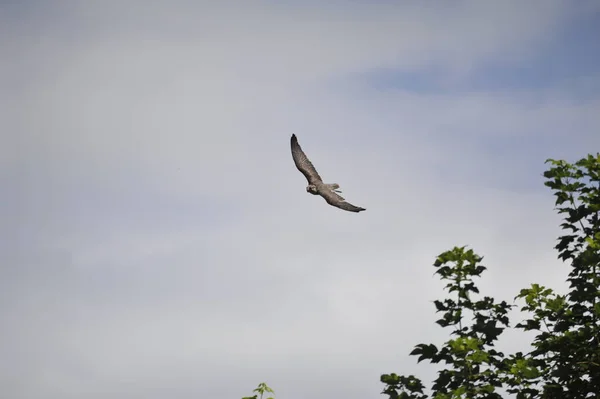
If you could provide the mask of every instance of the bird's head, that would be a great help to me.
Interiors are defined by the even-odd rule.
[[[318,191],[316,186],[311,184],[306,187],[306,191],[311,194],[316,195],[318,194]]]

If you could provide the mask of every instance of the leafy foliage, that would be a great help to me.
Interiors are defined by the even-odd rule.
[[[418,362],[444,363],[446,367],[440,370],[431,387],[431,396],[425,395],[423,383],[415,376],[381,375],[381,382],[386,385],[382,393],[393,399],[502,398],[497,389],[502,387],[519,398],[577,398],[596,397],[600,389],[600,154],[588,156],[571,165],[564,161],[548,160],[552,167],[544,173],[546,186],[554,191],[558,213],[565,216],[561,227],[569,233],[559,237],[556,247],[559,259],[569,263],[571,270],[568,275],[569,291],[566,295],[558,295],[551,289],[535,284],[520,291],[516,298],[525,302],[520,311],[527,313],[527,318],[514,327],[526,331],[536,331],[531,353],[524,354],[519,352],[506,357],[494,349],[494,343],[509,325],[508,313],[512,306],[485,296],[481,298],[474,280],[486,270],[481,257],[465,247],[456,247],[439,255],[434,264],[437,274],[447,283],[445,287],[451,297],[434,301],[437,312],[443,312],[436,324],[450,329],[450,339],[439,348],[433,344],[418,344],[409,355],[418,356]]]
[[[257,393],[254,396],[244,397],[241,399],[263,399],[263,394],[264,396],[265,392],[271,393],[274,395],[274,393],[273,389],[268,386],[265,382],[263,382],[259,384],[257,388],[252,391]],[[274,396],[269,396],[271,397],[265,398],[268,399],[274,399]]]
[[[436,323],[445,328],[451,328],[450,338],[439,350],[435,344],[418,344],[409,355],[418,356],[418,361],[428,360],[432,363],[444,362],[448,367],[440,370],[432,386],[433,398],[440,399],[465,397],[472,398],[502,398],[496,391],[502,384],[499,376],[503,363],[504,354],[494,349],[494,343],[502,332],[508,325],[509,321],[507,314],[512,306],[503,301],[497,304],[491,297],[476,298],[479,291],[473,279],[480,276],[486,269],[481,263],[482,258],[471,250],[464,247],[457,247],[439,255],[434,264],[437,269],[436,273],[447,283],[445,289],[454,296],[441,301],[434,301],[437,311],[443,314]],[[410,390],[410,385],[404,383],[403,377],[395,377],[400,383],[391,386],[393,375],[382,375],[381,381],[388,385],[383,393],[392,398],[427,398],[421,391]],[[421,381],[410,375],[409,380],[415,386],[422,387]]]
[[[553,166],[543,174],[547,180],[544,184],[555,192],[557,212],[565,216],[561,228],[569,233],[559,237],[555,248],[560,259],[570,262],[571,270],[568,275],[569,291],[567,295],[557,295],[551,289],[534,284],[530,288],[521,290],[517,297],[526,300],[522,309],[532,316],[516,326],[526,331],[538,331],[533,343],[534,350],[529,354],[529,362],[537,367],[540,377],[528,379],[532,382],[541,379],[542,390],[533,393],[540,393],[546,398],[585,398],[589,394],[600,392],[600,209],[600,153],[595,156],[590,155],[573,164],[560,160],[547,160]],[[514,388],[513,392],[519,392],[519,388]]]
[[[381,382],[387,385],[383,393],[388,395],[392,399],[424,399],[428,397],[423,394],[424,387],[419,379],[411,375],[407,377],[403,376],[399,376],[394,373],[387,375],[381,375]]]

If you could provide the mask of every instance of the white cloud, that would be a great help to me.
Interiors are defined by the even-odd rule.
[[[284,398],[379,395],[379,373],[432,371],[406,356],[414,344],[446,338],[434,324],[432,300],[443,295],[430,265],[438,252],[466,243],[485,256],[491,268],[482,283],[492,294],[509,300],[532,280],[560,286],[566,272],[550,250],[557,232],[550,193],[542,188],[541,163],[546,157],[579,157],[598,144],[597,102],[575,103],[561,92],[443,95],[376,91],[351,78],[358,72],[386,66],[409,70],[440,64],[461,79],[474,64],[524,61],[537,46],[549,44],[557,31],[575,12],[563,2],[456,2],[454,6],[368,5],[358,2],[300,5],[249,2],[203,5],[155,2],[54,3],[54,7],[9,10],[1,33],[13,62],[3,62],[2,86],[10,89],[0,96],[9,142],[0,152],[11,209],[0,211],[15,247],[8,251],[5,283],[7,338],[0,346],[13,367],[0,369],[5,397],[161,397],[167,394],[183,397],[241,397],[264,379]],[[347,199],[368,209],[359,215],[342,212],[305,193],[303,177],[294,168],[289,151],[289,137],[294,132],[324,178],[341,184]],[[513,180],[538,185],[525,191],[511,188]],[[29,23],[17,26],[16,16]]]

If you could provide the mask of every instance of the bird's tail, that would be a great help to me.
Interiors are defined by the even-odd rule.
[[[341,190],[338,189],[340,188],[339,184],[335,183],[331,184],[326,184],[327,187],[331,190],[338,193],[341,193]]]

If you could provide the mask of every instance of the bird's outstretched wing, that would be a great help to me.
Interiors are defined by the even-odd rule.
[[[345,201],[345,199],[329,189],[320,189],[319,193],[325,200],[329,204],[340,209],[352,212],[360,212],[366,210],[365,208],[355,206]]]
[[[322,178],[321,178],[313,165],[303,151],[294,133],[291,137],[291,150],[293,159],[295,164],[298,169],[306,178],[309,184],[316,184],[322,182]]]

